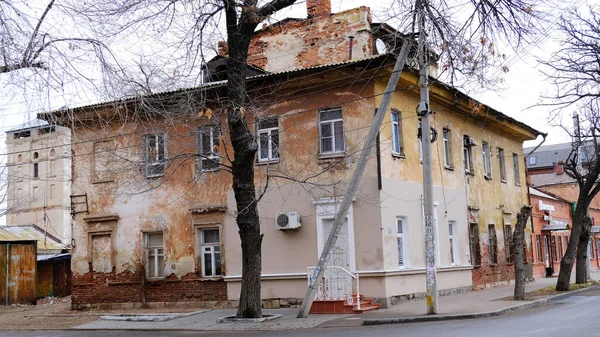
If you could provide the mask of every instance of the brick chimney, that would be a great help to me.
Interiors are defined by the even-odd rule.
[[[306,0],[307,16],[309,19],[323,16],[327,16],[331,14],[331,0]]]
[[[217,49],[217,54],[220,56],[228,56],[228,45],[226,41],[220,41],[219,40]]]
[[[557,175],[561,175],[565,173],[564,166],[564,161],[560,161],[554,164],[554,171],[556,174]]]

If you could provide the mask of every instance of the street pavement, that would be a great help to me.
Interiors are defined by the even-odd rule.
[[[76,336],[105,337],[111,336],[150,337],[160,336],[171,337],[204,336],[241,337],[259,336],[272,337],[280,336],[287,337],[309,337],[313,336],[330,337],[356,337],[360,336],[379,337],[399,336],[420,337],[432,336],[439,337],[453,336],[470,337],[542,336],[547,337],[586,336],[600,336],[600,330],[593,316],[600,304],[600,289],[594,288],[546,305],[512,313],[503,316],[469,320],[462,320],[422,323],[396,324],[362,327],[348,327],[320,328],[304,330],[272,331],[193,332],[189,331],[46,331],[24,332],[18,331],[0,332],[0,337],[72,337]]]

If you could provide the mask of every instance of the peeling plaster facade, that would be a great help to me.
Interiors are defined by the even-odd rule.
[[[8,156],[7,161],[8,185],[7,204],[8,210],[6,226],[30,225],[34,224],[58,240],[66,247],[71,244],[70,194],[71,188],[71,131],[65,127],[50,125],[42,121],[31,121],[18,128],[8,131],[6,140]]]
[[[74,146],[73,194],[87,194],[88,209],[74,209],[73,290],[72,304],[77,309],[101,303],[200,302],[236,304],[240,293],[242,261],[231,178],[225,169],[212,172],[199,172],[197,129],[212,122],[195,114],[182,116],[180,120],[115,123],[99,134],[97,123],[77,124],[72,133],[79,140]],[[256,118],[278,118],[279,159],[255,164],[257,190],[265,188],[267,172],[276,174],[258,205],[263,236],[262,298],[292,305],[305,295],[308,266],[315,266],[327,232],[327,226],[343,196],[385,85],[394,58],[381,58],[264,77],[249,83],[256,107],[248,110],[248,121],[256,127]],[[472,106],[472,101],[460,92],[435,85],[431,87],[431,108],[435,112],[433,125],[441,135],[433,145],[434,187],[438,257],[438,289],[444,294],[510,281],[512,266],[505,261],[502,226],[514,222],[516,214],[527,199],[524,187],[514,182],[511,154],[516,154],[519,180],[525,182],[522,141],[536,138],[536,131],[484,106]],[[419,101],[417,89],[403,89],[395,92],[390,108],[401,114],[402,153],[392,153],[392,124],[390,110],[381,129],[379,153],[373,151],[347,219],[346,245],[347,269],[360,275],[361,293],[387,306],[425,292],[425,273],[422,204],[422,173],[417,136],[418,121],[413,109]],[[252,62],[269,70],[290,69],[346,60],[347,30],[353,28],[356,58],[373,55],[369,12],[366,7],[330,15],[322,8],[302,24],[297,19],[260,31],[252,43]],[[493,155],[493,179],[483,179],[480,147],[473,147],[473,173],[463,169],[463,135],[503,148],[510,157],[506,162],[508,180],[500,182],[497,156]],[[331,155],[320,153],[319,115],[326,108],[341,108],[345,151]],[[165,134],[165,171],[149,178],[144,176],[144,138],[148,134]],[[202,230],[217,230],[220,253],[220,275],[206,276]],[[80,108],[74,113],[127,116],[138,113],[139,106],[134,102]],[[297,231],[276,229],[276,212],[299,212],[302,225]],[[225,154],[231,152],[220,103],[213,102],[214,120],[220,123],[223,134],[217,145],[227,166]],[[150,237],[159,238],[164,260],[159,264],[160,277],[151,276]],[[492,264],[486,256],[489,224],[497,225],[498,263]],[[443,165],[442,128],[449,129],[450,164]],[[405,70],[398,88],[415,87],[416,74]],[[328,37],[332,42],[310,41],[309,36],[321,36],[332,27],[347,27]],[[398,220],[403,220],[404,264],[399,263]],[[470,252],[469,225],[478,226],[477,250]],[[309,53],[294,49],[293,39],[307,42],[301,46],[317,46]],[[108,149],[112,160],[99,159],[103,152],[97,149]],[[471,262],[473,254],[482,254],[475,267]],[[450,222],[453,227],[453,238],[450,242]],[[218,86],[207,91],[219,92]]]

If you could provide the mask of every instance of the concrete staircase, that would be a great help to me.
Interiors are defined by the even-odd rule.
[[[375,303],[370,299],[364,299],[362,293],[360,296],[360,310],[356,303],[356,295],[353,295],[354,301],[350,303],[346,300],[322,299],[324,300],[317,299],[313,301],[309,314],[359,314],[364,312],[381,308],[381,304]]]

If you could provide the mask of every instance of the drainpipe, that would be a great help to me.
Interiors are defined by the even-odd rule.
[[[6,248],[6,280],[5,299],[5,304],[8,305],[9,305],[9,259],[10,259],[9,255],[10,247],[10,243],[7,243]]]
[[[526,155],[525,154],[525,158],[529,157],[532,154],[546,141],[547,133],[540,133],[541,136],[542,134],[543,139],[539,144]]]
[[[353,44],[354,36],[351,35],[347,38],[349,38],[349,60],[352,60],[353,55],[352,54],[353,48]]]

